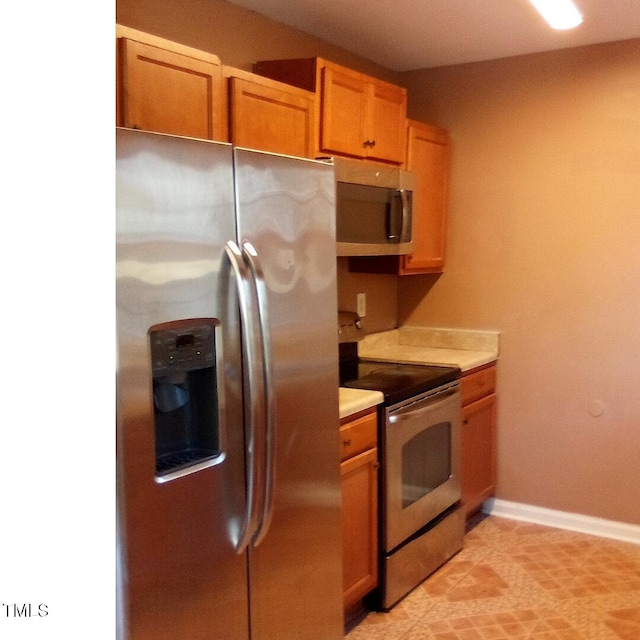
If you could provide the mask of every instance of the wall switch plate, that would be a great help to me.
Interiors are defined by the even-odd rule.
[[[358,293],[357,296],[357,309],[356,309],[358,316],[362,318],[362,317],[366,316],[366,293]]]

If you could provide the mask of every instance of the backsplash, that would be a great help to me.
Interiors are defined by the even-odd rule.
[[[397,276],[393,275],[370,274],[350,272],[348,266],[348,258],[337,258],[338,308],[343,311],[357,311],[357,294],[366,293],[366,314],[362,319],[362,327],[367,334],[396,328],[398,323],[398,287]]]

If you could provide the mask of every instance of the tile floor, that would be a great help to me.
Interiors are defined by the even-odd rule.
[[[640,546],[496,517],[476,516],[467,533],[463,550],[406,597],[389,613],[369,613],[347,631],[346,640],[621,640],[640,640]]]

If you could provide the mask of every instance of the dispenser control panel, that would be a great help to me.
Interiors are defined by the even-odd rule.
[[[163,329],[158,328],[150,332],[150,339],[153,374],[155,376],[183,371],[190,371],[214,366],[215,358],[215,321],[212,319],[207,321],[201,320],[196,324],[185,324],[181,323],[177,326],[169,326]]]

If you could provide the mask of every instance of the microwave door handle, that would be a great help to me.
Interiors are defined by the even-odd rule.
[[[248,546],[257,528],[255,523],[257,519],[256,490],[258,470],[256,460],[255,415],[257,411],[257,405],[251,385],[244,384],[245,411],[244,415],[245,431],[246,496],[246,503],[243,523],[235,545],[236,551],[240,556]],[[249,380],[254,380],[256,364],[255,349],[256,351],[255,334],[253,324],[249,285],[250,276],[242,254],[235,242],[227,241],[225,248],[236,281],[240,315],[241,330],[243,335],[242,344],[243,376]]]
[[[393,232],[393,210],[392,201],[388,201],[385,206],[386,231],[387,239],[393,241],[396,237]]]
[[[395,243],[399,241],[399,237],[396,231],[397,231],[396,214],[397,208],[395,204],[397,200],[397,194],[394,194],[386,204],[386,215],[387,237],[388,240]]]
[[[260,344],[262,351],[262,379],[261,390],[263,411],[260,413],[263,419],[261,423],[261,451],[264,461],[262,467],[264,471],[264,478],[260,485],[261,499],[261,512],[257,530],[253,537],[253,545],[258,546],[262,541],[270,528],[273,512],[273,495],[275,479],[275,403],[269,322],[267,299],[267,287],[259,257],[255,247],[249,242],[243,242],[242,251],[250,270],[258,306],[258,316],[260,339]]]
[[[401,210],[402,212],[402,216],[400,237],[399,242],[406,242],[410,241],[410,222],[411,222],[409,214],[410,205],[409,200],[409,193],[404,188],[399,190],[402,206]]]
[[[387,239],[396,243],[402,242],[406,232],[408,216],[408,204],[406,191],[401,189],[395,189],[390,200],[386,206],[387,234]],[[400,211],[398,216],[398,202],[400,206]],[[398,232],[398,226],[400,227]]]

